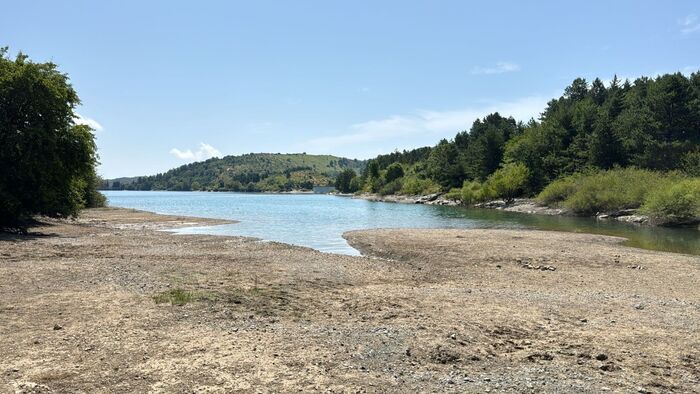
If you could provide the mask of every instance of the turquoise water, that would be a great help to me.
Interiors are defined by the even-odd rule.
[[[643,248],[693,254],[700,254],[700,232],[696,229],[677,229],[646,227],[617,222],[598,221],[588,218],[564,217],[523,214],[481,209],[373,202],[336,196],[304,194],[299,195],[242,193],[203,192],[105,191],[110,206],[139,209],[159,213],[236,220],[240,223],[216,226],[178,229],[177,233],[251,236],[262,239],[310,247],[321,251],[355,255],[359,253],[342,238],[343,233],[350,230],[381,228],[484,228],[537,229],[593,233],[628,237],[627,245]]]

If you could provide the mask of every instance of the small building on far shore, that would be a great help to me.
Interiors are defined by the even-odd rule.
[[[335,191],[335,187],[331,186],[313,186],[313,193],[316,194],[328,194]]]

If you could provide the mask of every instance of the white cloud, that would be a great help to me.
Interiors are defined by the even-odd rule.
[[[700,21],[695,14],[690,14],[685,17],[679,20],[678,23],[681,27],[681,33],[685,34],[689,34],[694,32],[700,30]]]
[[[515,72],[520,70],[520,65],[510,62],[502,61],[498,61],[495,66],[490,67],[486,67],[476,66],[472,69],[471,73],[476,75],[491,74],[498,74],[511,72]]]
[[[77,113],[75,113],[74,122],[81,125],[86,125],[90,127],[94,130],[97,131],[101,131],[103,130],[103,126],[95,120],[91,118],[87,117],[85,117]]]
[[[208,159],[214,157],[221,157],[221,152],[212,146],[203,142],[201,142],[198,150],[194,152],[189,149],[182,151],[176,148],[171,149],[169,153],[175,156],[180,159],[188,161],[200,161]]]
[[[337,153],[341,149],[360,153],[361,145],[369,143],[375,144],[382,142],[395,143],[394,147],[400,145],[410,137],[428,137],[435,144],[438,138],[452,137],[458,132],[470,128],[474,120],[494,112],[498,112],[504,116],[512,116],[516,119],[526,121],[532,118],[538,118],[540,113],[544,110],[551,96],[532,96],[509,102],[492,103],[458,110],[419,110],[407,115],[394,115],[381,119],[368,121],[351,125],[345,134],[312,139],[295,146],[296,149],[321,153]]]

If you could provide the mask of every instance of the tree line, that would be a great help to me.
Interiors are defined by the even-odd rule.
[[[24,230],[31,217],[38,214],[54,217],[65,217],[75,215],[82,208],[104,205],[104,198],[96,189],[100,182],[95,171],[98,158],[92,129],[88,126],[77,124],[75,110],[80,101],[66,74],[61,73],[54,63],[35,63],[22,53],[11,59],[6,48],[0,48],[0,229]]]
[[[700,171],[700,73],[696,72],[688,76],[678,73],[621,81],[616,77],[606,85],[599,77],[590,82],[582,78],[575,79],[559,97],[551,100],[538,118],[525,123],[494,113],[475,121],[469,130],[459,132],[450,140],[444,139],[434,146],[381,155],[369,161],[365,170],[359,174],[346,170],[336,180],[336,186],[342,192],[350,193],[359,191],[384,194],[425,194],[442,191],[467,199],[508,198],[523,195],[535,195],[554,180],[574,174],[630,167],[658,171],[680,171],[697,176]]]

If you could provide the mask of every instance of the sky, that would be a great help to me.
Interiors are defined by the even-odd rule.
[[[257,152],[327,154],[363,159],[392,151],[430,145],[469,128],[474,120],[494,111],[525,121],[535,116],[576,77],[610,79],[616,74],[624,79],[678,71],[689,73],[700,69],[700,2],[696,1],[485,1],[264,1],[0,1],[0,46],[9,46],[11,54],[22,51],[38,62],[51,61],[68,74],[82,101],[78,121],[94,127],[101,164],[98,171],[105,178],[155,174],[183,164],[216,156]]]

